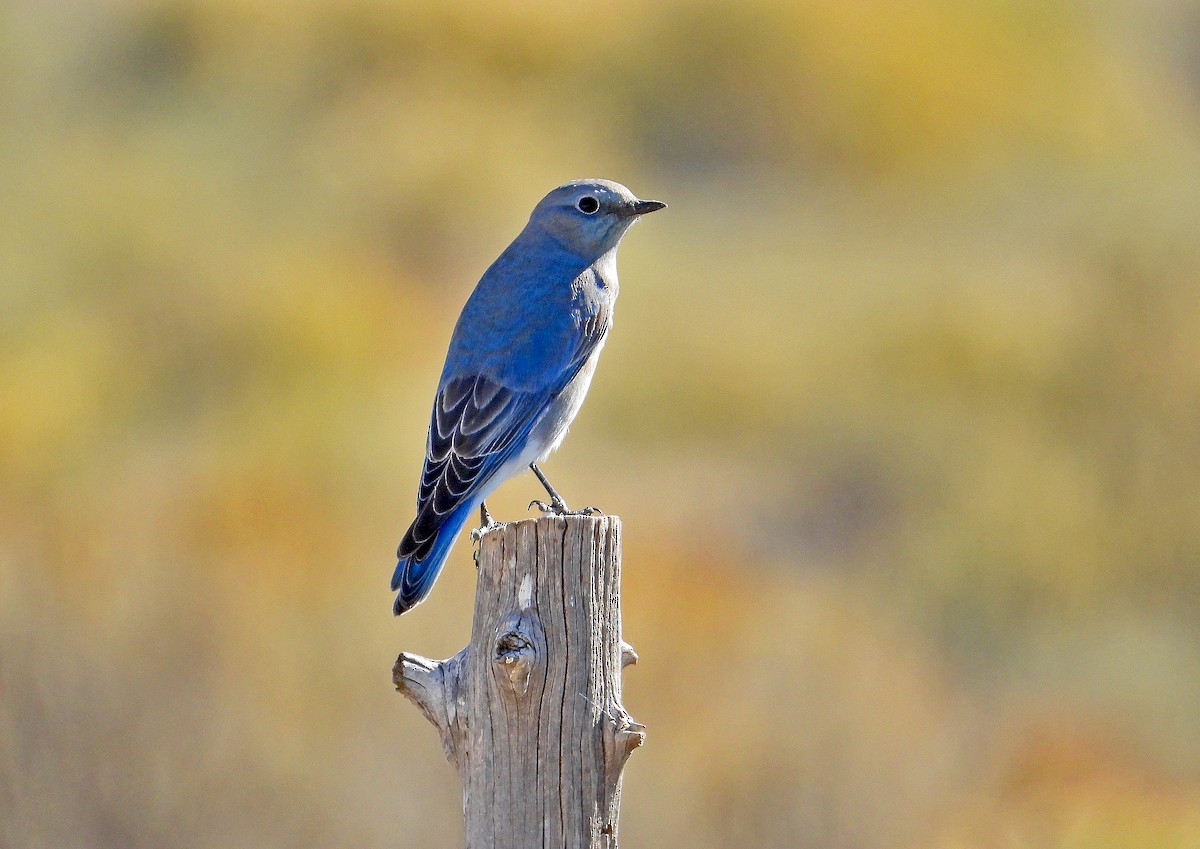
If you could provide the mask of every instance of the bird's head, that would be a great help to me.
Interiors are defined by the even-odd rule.
[[[659,201],[638,199],[628,188],[616,182],[600,179],[587,179],[570,182],[553,190],[540,201],[531,215],[528,227],[550,235],[566,249],[586,259],[595,259],[615,247],[627,230],[639,216],[664,208],[666,204]]]

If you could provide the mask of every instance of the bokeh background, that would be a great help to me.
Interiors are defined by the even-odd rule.
[[[572,177],[608,176],[672,205],[626,238],[617,322],[587,406],[547,472],[573,502],[600,505],[625,519],[624,625],[643,662],[626,672],[625,704],[650,734],[627,768],[621,834],[624,847],[830,847],[840,849],[1200,847],[1200,7],[1180,0],[1059,0],[459,2],[356,0],[13,0],[0,8],[0,845],[7,847],[425,847],[461,845],[459,787],[431,729],[389,683],[398,650],[447,657],[467,642],[474,574],[464,540],[428,603],[397,622],[390,615],[391,552],[411,517],[430,403],[451,326],[470,288],[548,189]],[[520,517],[540,488],[524,475],[492,503],[500,518]]]

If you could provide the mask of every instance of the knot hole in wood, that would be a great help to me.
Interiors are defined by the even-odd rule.
[[[513,613],[500,624],[495,642],[494,664],[498,673],[502,673],[502,679],[507,681],[513,694],[520,697],[528,692],[533,671],[538,665],[539,656],[543,654],[540,648],[544,643],[535,619],[524,613]]]

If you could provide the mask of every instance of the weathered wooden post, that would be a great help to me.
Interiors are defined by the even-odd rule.
[[[446,755],[462,779],[467,849],[529,849],[546,846],[574,849],[615,849],[622,771],[629,754],[644,741],[643,727],[632,720],[621,704],[621,670],[637,657],[622,640],[620,610],[620,521],[616,516],[547,516],[500,525],[486,532],[481,539],[475,613],[470,645],[448,660],[435,661],[402,652],[392,676],[397,689],[415,703],[439,730]]]

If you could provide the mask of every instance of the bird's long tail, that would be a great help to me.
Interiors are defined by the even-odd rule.
[[[406,556],[400,555],[391,583],[391,589],[398,592],[393,607],[394,614],[398,616],[420,603],[428,595],[441,571],[447,557],[462,529],[474,509],[473,504],[467,503],[442,518],[431,543],[418,546],[416,551]],[[398,553],[413,550],[412,537],[422,518],[418,517],[407,533]]]

